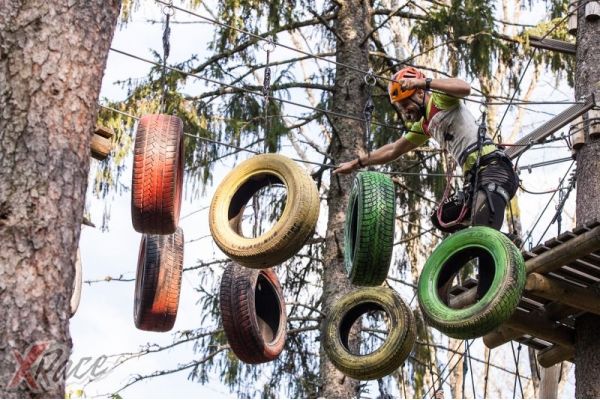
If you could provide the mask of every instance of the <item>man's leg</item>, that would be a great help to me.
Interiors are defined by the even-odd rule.
[[[495,192],[490,192],[480,189],[477,193],[475,200],[473,222],[473,226],[487,226],[499,230],[502,226],[504,218],[506,203],[505,199],[499,194]]]

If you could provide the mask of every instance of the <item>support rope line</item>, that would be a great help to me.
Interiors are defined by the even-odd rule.
[[[508,104],[496,129],[494,136],[494,138],[498,137],[498,141],[502,142],[501,128],[504,120],[511,106],[523,80],[526,73],[531,63],[538,48],[536,46],[532,51],[527,63],[518,81],[512,96]],[[567,21],[569,17],[578,11],[578,9],[585,5],[585,1],[583,4],[580,4],[559,21],[547,32],[540,38],[540,42],[544,39],[557,29],[559,26]]]
[[[361,73],[365,76],[369,75],[369,71],[365,71],[359,68],[323,57],[282,43],[277,43],[267,37],[268,33],[264,36],[257,34],[248,31],[219,21],[213,18],[205,16],[184,8],[173,5],[173,8],[216,25],[242,33],[260,41],[264,41],[271,44],[302,54],[311,58],[323,61]],[[375,78],[390,82],[393,81],[391,78],[384,76],[373,74],[371,75]],[[475,99],[461,98],[467,101],[482,104],[486,104],[485,101],[473,100]],[[169,2],[162,0],[154,0],[160,4],[167,5]],[[399,64],[406,64],[412,59],[410,58],[405,60],[401,60]],[[500,103],[512,105],[513,96],[510,103]],[[547,103],[551,105],[556,103]],[[563,104],[562,102],[555,104]],[[551,33],[555,28],[548,33]],[[545,36],[540,39],[543,40]],[[539,102],[536,104],[543,104]],[[432,92],[436,92],[434,89]]]
[[[545,212],[551,203],[556,193],[556,190],[552,195],[549,200],[532,227],[528,232],[528,233],[520,247],[521,251],[525,245],[530,238]],[[571,165],[570,165],[560,183],[558,187],[562,187],[571,169],[575,163],[575,161],[572,161]],[[538,243],[542,240],[543,236],[542,236]]]
[[[323,109],[306,105],[292,101],[271,96],[270,98],[279,102],[292,105],[311,110],[328,115],[332,115],[342,118],[346,118],[366,123],[364,118]],[[239,90],[253,95],[262,96],[262,93],[225,83],[184,71],[178,68],[166,65],[166,68],[172,71],[180,73],[184,75],[198,79],[224,87]],[[160,63],[111,47],[110,50],[119,54],[144,62],[154,65],[158,67],[163,67]],[[383,127],[396,130],[402,130],[406,132],[410,132],[412,131],[405,128],[394,126],[376,121],[372,121],[373,124]],[[414,175],[416,174],[400,173],[396,173],[400,175]],[[119,112],[121,111],[109,108],[110,110]],[[436,176],[433,174],[426,174],[432,176]],[[124,113],[126,115],[131,117],[132,116]]]
[[[171,66],[166,67],[172,71],[177,72],[186,76],[191,77],[211,83],[226,88],[238,90],[252,95],[262,96],[262,92],[257,92],[252,90],[218,81],[213,79],[200,76]],[[271,96],[271,99],[279,102],[319,112],[321,113],[354,120],[362,122],[365,122],[364,118],[352,115],[331,111],[316,107],[314,107],[277,97]],[[111,47],[110,50],[125,56],[160,67],[161,67],[161,64],[151,60]],[[400,130],[411,132],[411,131],[404,128],[383,123],[374,120],[372,123],[379,126],[391,129]]]
[[[258,151],[222,142],[212,139],[191,134],[184,132],[184,135],[189,137],[234,149],[251,153],[257,155],[264,154]],[[402,171],[379,171],[382,173],[390,175],[422,176],[445,177],[445,174],[429,173],[414,173]],[[330,164],[325,164],[301,159],[291,158],[294,161],[301,163],[309,164],[330,169],[334,169],[338,167],[338,165]],[[102,107],[114,112],[120,113],[130,118],[137,120],[139,120],[139,117],[108,107],[100,105]],[[460,177],[460,175],[456,175],[456,177]]]
[[[522,400],[524,397],[523,389],[521,379],[519,372],[519,363],[521,348],[521,344],[519,344],[518,348],[518,352],[516,356],[515,354],[513,342],[511,339],[511,347],[513,358],[515,363],[516,373],[514,382],[513,393],[513,399],[515,399],[516,395],[517,380],[519,385],[521,396]]]

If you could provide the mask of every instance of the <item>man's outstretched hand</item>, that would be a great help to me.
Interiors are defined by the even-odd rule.
[[[333,171],[333,174],[346,174],[350,173],[359,167],[359,166],[356,160],[351,161],[340,164],[338,168]]]

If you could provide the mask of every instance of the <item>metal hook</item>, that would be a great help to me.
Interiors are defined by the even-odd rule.
[[[163,14],[169,16],[173,16],[175,12],[174,6],[172,0],[169,0],[166,5],[163,6],[162,10]]]

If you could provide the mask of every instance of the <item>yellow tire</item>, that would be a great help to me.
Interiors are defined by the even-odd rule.
[[[390,374],[400,367],[408,357],[415,343],[416,334],[414,318],[410,309],[394,290],[384,287],[370,287],[359,289],[344,296],[334,305],[325,321],[325,335],[323,344],[324,350],[335,367],[349,377],[359,380],[369,380],[378,379]],[[349,349],[349,337],[353,323],[364,314],[371,311],[382,311],[386,314],[388,322],[388,334],[383,344],[372,352],[365,355],[356,354]]]
[[[317,187],[309,175],[294,162],[287,157],[275,154],[263,154],[244,161],[227,175],[217,189],[211,203],[209,215],[209,225],[213,239],[219,248],[230,258],[245,267],[261,269],[278,265],[296,254],[315,230],[320,206]],[[241,233],[241,223],[244,209],[249,200],[261,189],[271,184],[283,184],[287,191],[287,199],[282,215],[272,228],[256,238],[243,237]]]

